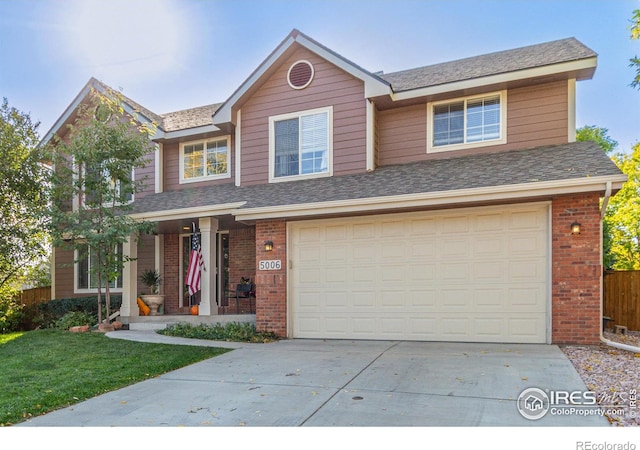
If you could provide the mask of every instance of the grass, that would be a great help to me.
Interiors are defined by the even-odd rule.
[[[60,408],[69,406],[84,400],[167,372],[230,351],[222,348],[184,346],[144,343],[108,338],[102,333],[74,333],[56,330],[38,330],[22,333],[0,334],[0,359],[1,363],[0,378],[0,426],[11,425]]]

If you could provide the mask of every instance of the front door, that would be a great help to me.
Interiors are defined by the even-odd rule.
[[[229,235],[228,231],[221,231],[216,234],[217,244],[217,254],[215,263],[216,277],[215,299],[216,305],[220,305],[226,293],[229,289],[228,283],[229,281]],[[187,307],[200,303],[201,295],[201,291],[192,296],[189,295],[188,288],[185,283],[190,256],[192,234],[185,234],[181,236],[182,257],[181,260],[181,283],[182,287],[181,291],[180,306]]]

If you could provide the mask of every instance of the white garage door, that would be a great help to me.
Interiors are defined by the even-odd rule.
[[[297,338],[382,339],[441,341],[546,343],[549,264],[548,203],[496,207],[304,221],[289,223],[289,297],[291,334]]]

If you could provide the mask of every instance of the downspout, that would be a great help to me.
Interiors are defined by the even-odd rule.
[[[640,347],[633,346],[626,344],[615,342],[605,338],[603,335],[603,327],[600,327],[600,341],[606,345],[616,348],[636,353],[640,353]],[[606,189],[601,210],[601,221],[604,217],[608,202],[611,196],[612,184],[610,181],[606,183]],[[603,316],[604,310],[603,301],[604,303],[604,273],[603,271],[601,282],[601,290],[600,303],[601,317]],[[603,230],[601,226],[601,247],[602,249],[603,235]]]
[[[607,180],[606,185],[605,195],[604,197],[600,215],[601,215],[601,220],[603,219],[605,215],[608,202],[611,196],[612,186],[612,182]]]

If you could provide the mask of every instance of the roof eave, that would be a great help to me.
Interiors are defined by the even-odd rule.
[[[399,101],[436,95],[454,91],[465,90],[486,86],[502,84],[514,82],[529,79],[545,77],[562,74],[568,74],[566,78],[574,78],[578,80],[591,79],[597,66],[597,55],[584,59],[537,67],[499,74],[458,81],[404,91],[395,92],[391,95],[392,101]]]
[[[277,218],[300,217],[333,214],[382,212],[401,209],[431,207],[501,201],[499,202],[546,197],[565,194],[591,192],[605,192],[609,183],[614,191],[620,189],[626,180],[627,175],[614,175],[527,183],[433,192],[344,200],[250,208],[242,208],[231,212],[238,221],[246,221]]]

